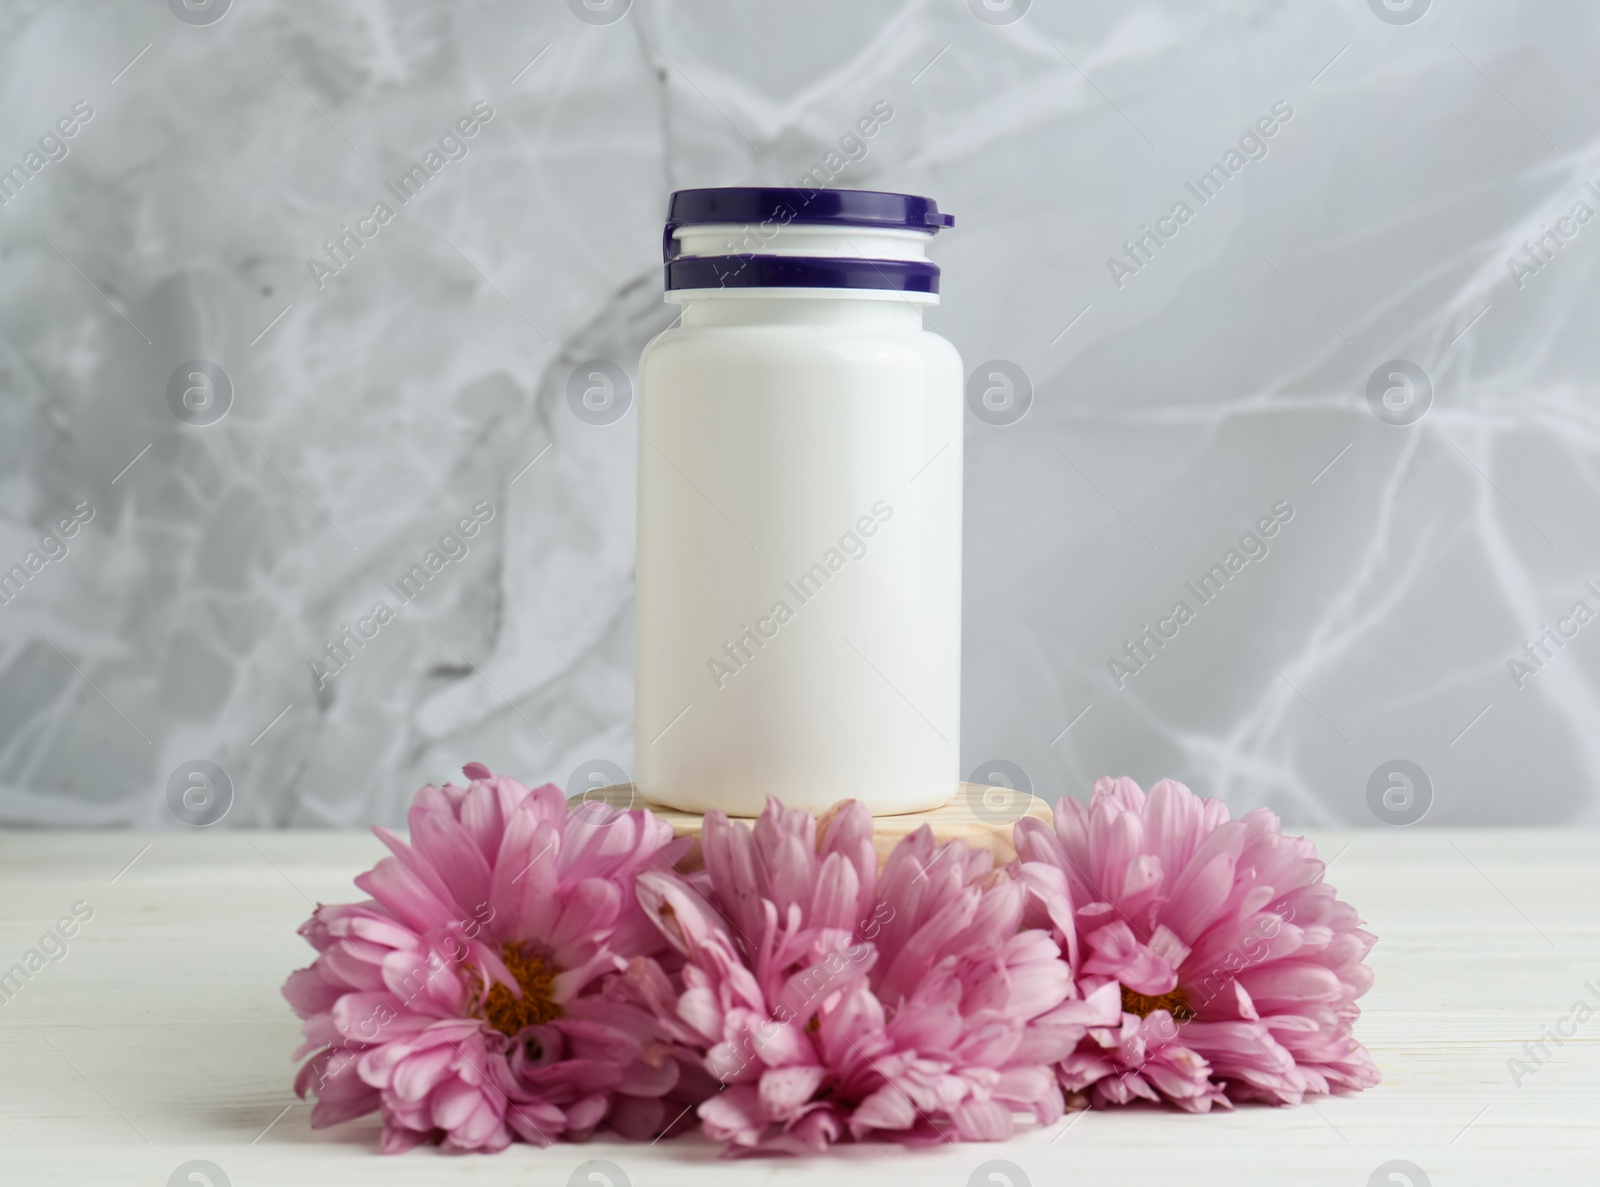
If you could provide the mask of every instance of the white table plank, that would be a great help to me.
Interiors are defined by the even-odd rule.
[[[623,1167],[633,1187],[821,1180],[843,1187],[915,1172],[923,1182],[963,1187],[979,1164],[999,1157],[1022,1167],[1033,1184],[1364,1184],[1383,1161],[1404,1157],[1422,1166],[1434,1184],[1600,1181],[1600,1013],[1518,1087],[1506,1065],[1600,982],[1600,833],[1471,831],[1315,833],[1335,883],[1381,938],[1371,958],[1378,975],[1358,1030],[1385,1076],[1372,1092],[1297,1109],[1242,1108],[1232,1114],[1195,1117],[1151,1109],[1093,1112],[1000,1146],[969,1145],[908,1154],[892,1146],[845,1147],[831,1159],[720,1163],[709,1146],[691,1138],[648,1147],[608,1140],[541,1151],[519,1146],[501,1157],[377,1156],[375,1121],[314,1133],[290,1088],[298,1026],[277,988],[311,953],[294,932],[314,901],[359,898],[349,880],[382,852],[371,836],[333,833],[0,833],[0,970],[16,961],[54,919],[82,900],[95,911],[66,952],[0,1008],[0,1176],[6,1183],[163,1184],[183,1161],[207,1158],[222,1167],[233,1185],[563,1183],[582,1161],[604,1157]]]

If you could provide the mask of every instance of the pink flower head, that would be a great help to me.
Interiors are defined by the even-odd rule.
[[[632,882],[643,869],[668,866],[689,842],[674,842],[669,827],[646,811],[616,812],[599,803],[571,811],[554,784],[533,790],[474,763],[464,768],[470,785],[419,790],[409,813],[410,844],[383,827],[373,830],[394,853],[355,880],[372,898],[354,905],[320,906],[300,931],[319,953],[312,965],[291,975],[282,991],[303,1021],[304,1044],[295,1058],[315,1052],[296,1078],[298,1095],[316,1094],[312,1123],[321,1127],[380,1110],[385,1153],[436,1140],[451,1150],[500,1150],[515,1138],[543,1145],[558,1137],[584,1138],[604,1121],[632,1136],[656,1132],[680,1073],[649,1012],[620,998],[618,971],[664,945],[636,902]]]
[[[1009,1137],[1016,1109],[1049,1123],[1061,1115],[1062,1102],[1050,1065],[1069,1054],[1086,1030],[1051,1018],[1069,992],[1069,971],[1048,931],[1019,929],[1027,894],[1009,869],[993,870],[990,855],[960,842],[936,844],[927,826],[897,844],[880,876],[872,843],[873,823],[863,804],[848,800],[818,820],[770,799],[753,829],[713,811],[705,818],[702,841],[706,869],[689,880],[668,872],[648,871],[638,878],[639,899],[685,961],[679,984],[650,961],[631,969],[637,990],[656,1007],[667,1029],[723,1086],[698,1108],[704,1131],[737,1152],[815,1152],[840,1139],[880,1135],[912,1143]]]
[[[1013,830],[1023,878],[1056,930],[1072,969],[1087,1034],[1058,1067],[1062,1086],[1100,1106],[1145,1098],[1200,1112],[1240,1100],[1298,1104],[1306,1094],[1353,1090],[1376,1084],[1379,1075],[1365,1049],[1352,1037],[1357,998],[1371,985],[1372,973],[1362,962],[1375,939],[1323,878],[1325,868],[1308,839],[1284,837],[1274,813],[1260,808],[1233,822],[1221,800],[1198,798],[1184,785],[1163,779],[1146,796],[1132,780],[1101,778],[1088,808],[1068,797],[1057,802],[1053,827],[1025,817]]]

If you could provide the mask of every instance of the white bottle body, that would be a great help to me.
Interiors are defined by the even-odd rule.
[[[959,787],[963,380],[960,358],[948,341],[922,328],[920,306],[899,292],[725,291],[684,295],[684,320],[649,343],[640,362],[635,782],[644,799],[682,809],[754,816],[772,794],[789,806],[821,810],[846,797],[860,798],[875,815],[923,810],[948,802]]]

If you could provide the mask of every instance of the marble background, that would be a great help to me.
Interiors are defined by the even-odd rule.
[[[533,782],[630,762],[635,415],[595,426],[571,412],[566,382],[580,362],[607,358],[627,369],[673,312],[660,301],[660,220],[675,187],[799,180],[932,194],[958,221],[936,246],[947,298],[929,319],[973,367],[1004,359],[1026,374],[1033,401],[1015,424],[968,418],[963,763],[976,774],[1010,763],[1040,795],[1084,794],[1096,774],[1173,775],[1242,809],[1269,804],[1294,825],[1462,824],[1600,822],[1600,594],[1600,413],[1595,405],[1600,228],[1568,218],[1580,202],[1600,213],[1599,9],[1573,0],[1307,0],[1303,3],[944,0],[650,0],[290,3],[284,0],[8,0],[0,6],[0,167],[23,169],[0,215],[0,565],[28,573],[0,610],[0,819],[13,824],[180,826],[222,816],[222,827],[395,823],[414,788],[477,758]],[[340,629],[397,600],[385,585],[442,546],[456,555],[324,688],[311,669]],[[494,113],[414,201],[402,206],[385,189],[481,101]],[[1279,503],[1294,515],[1210,604],[1185,591]],[[313,274],[324,243],[387,199],[398,211],[335,275]],[[1141,669],[1116,677],[1109,663],[1182,599],[1195,613]],[[1193,214],[1131,275],[1107,263],[1183,200]],[[870,142],[840,141],[880,101],[894,113]],[[1229,180],[1205,203],[1185,187],[1220,161]],[[482,526],[462,550],[438,541],[477,506]],[[195,358],[216,364],[212,393],[183,394]],[[216,798],[185,797],[196,762],[210,763]],[[1239,141],[1277,105],[1290,111],[1270,139]],[[1547,625],[1576,633],[1541,657],[1532,641]],[[1530,262],[1524,240],[1561,225],[1561,233]],[[83,103],[72,139],[39,143]],[[1391,762],[1410,763],[1411,810]]]

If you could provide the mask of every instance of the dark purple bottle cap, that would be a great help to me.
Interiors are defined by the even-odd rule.
[[[939,212],[935,200],[915,195],[865,190],[809,189],[801,187],[720,187],[677,191],[670,196],[667,224],[667,259],[677,254],[670,232],[682,226],[701,224],[776,224],[799,223],[908,229],[933,232],[954,225],[953,215]]]
[[[674,232],[687,225],[732,224],[748,226],[750,233],[737,245],[756,244],[775,235],[778,227],[793,224],[911,230],[932,234],[955,223],[952,215],[940,212],[934,200],[916,195],[864,190],[810,189],[799,187],[726,187],[683,190],[671,194],[663,241],[667,289],[780,287],[873,289],[938,294],[939,268],[929,261],[768,255],[752,252],[684,258]]]

